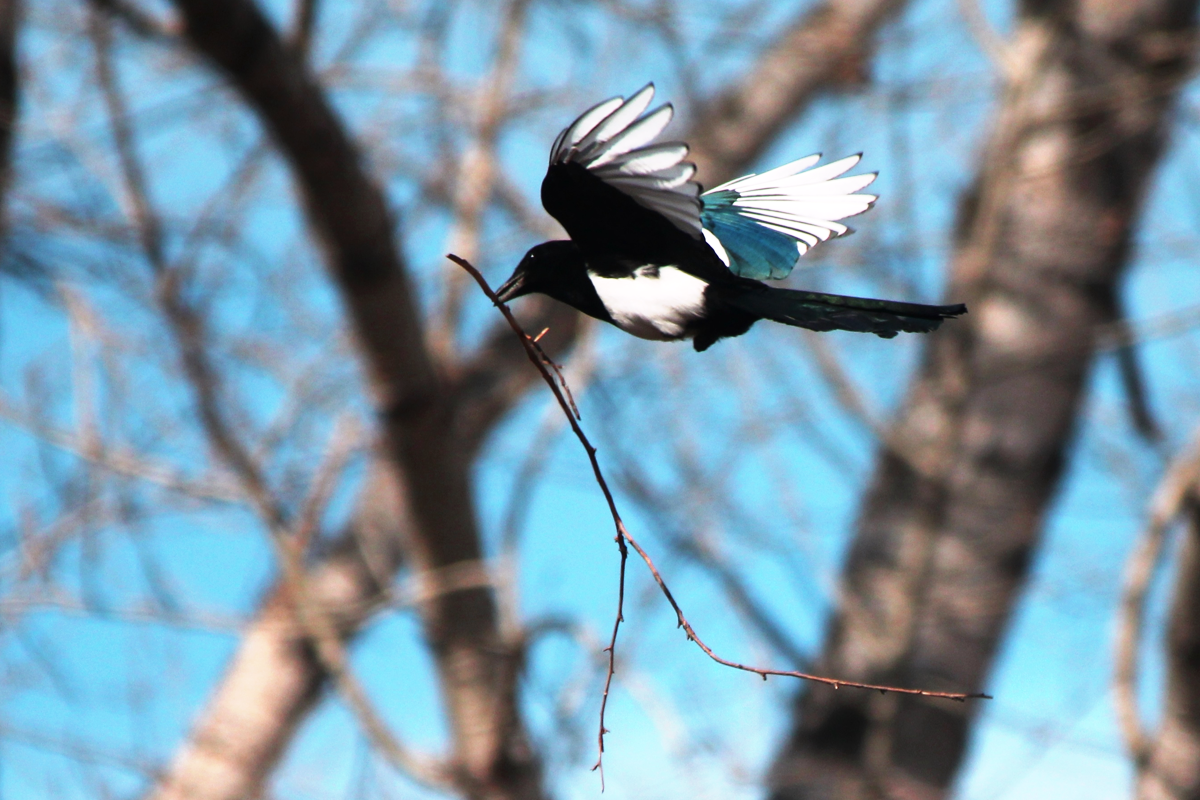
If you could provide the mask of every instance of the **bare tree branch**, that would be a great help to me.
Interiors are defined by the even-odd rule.
[[[528,0],[508,0],[504,6],[491,72],[481,84],[476,102],[474,134],[458,166],[452,205],[453,223],[448,238],[450,251],[464,253],[469,260],[477,260],[482,231],[483,215],[498,181],[497,142],[509,106],[513,83],[519,66]],[[432,321],[434,332],[430,339],[439,346],[439,356],[444,363],[453,363],[457,358],[458,328],[464,291],[464,277],[461,271],[452,269],[443,282],[445,295],[439,312]]]
[[[295,16],[291,37],[291,43],[300,57],[307,57],[311,47],[319,6],[319,0],[297,0],[295,7]]]
[[[1200,661],[1197,657],[1200,645],[1200,509],[1193,499],[1188,510],[1188,527],[1178,556],[1167,633],[1166,651],[1167,673],[1162,719],[1139,764],[1135,795],[1138,800],[1190,800],[1200,795]]]
[[[688,138],[699,179],[709,187],[730,179],[756,159],[794,117],[823,91],[860,84],[874,44],[874,34],[888,18],[905,5],[904,0],[832,0],[814,6],[782,35],[736,85],[724,91],[697,113]]]
[[[1200,430],[1188,447],[1172,461],[1150,501],[1146,525],[1127,563],[1120,605],[1117,615],[1117,630],[1114,656],[1114,704],[1122,735],[1136,766],[1143,770],[1150,755],[1150,743],[1142,724],[1137,701],[1138,669],[1138,655],[1141,644],[1145,601],[1153,578],[1161,564],[1166,538],[1171,526],[1195,499],[1197,484],[1200,479]]]

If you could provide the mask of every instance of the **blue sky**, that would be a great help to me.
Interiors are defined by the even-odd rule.
[[[702,356],[599,329],[591,346],[596,372],[580,397],[584,423],[612,480],[624,457],[634,465],[746,576],[754,596],[807,653],[815,650],[874,448],[870,435],[838,405],[794,331],[761,327]],[[4,619],[0,715],[0,798],[129,795],[143,780],[125,762],[168,758],[238,642],[230,630],[197,630],[108,618],[103,611],[133,606],[157,592],[145,563],[187,607],[237,618],[249,613],[274,570],[261,526],[237,507],[179,505],[123,528],[98,525],[60,548],[51,571],[93,607],[87,615],[47,609]],[[1034,573],[998,660],[957,796],[962,800],[1101,800],[1128,795],[1130,772],[1117,735],[1109,697],[1112,616],[1122,567],[1161,461],[1131,436],[1111,357],[1099,358],[1067,480],[1051,512]],[[885,32],[868,87],[854,95],[821,100],[762,156],[764,168],[817,150],[833,155],[865,150],[864,169],[880,170],[878,206],[792,283],[929,300],[938,298],[953,211],[986,133],[996,83],[949,0],[921,0]],[[622,668],[608,716],[607,795],[614,798],[757,797],[795,686],[719,668],[686,642],[640,564],[631,561]],[[594,642],[605,639],[614,614],[617,556],[606,508],[578,444],[559,432],[521,534],[519,594],[525,619],[569,615],[582,625],[582,642],[551,635],[536,643],[525,690],[528,718],[551,758],[553,789],[565,800],[599,795],[591,764],[598,690]],[[239,215],[236,244],[204,250],[194,287],[232,343],[278,333],[297,363],[336,364],[330,380],[353,388],[357,368],[338,337],[339,310],[300,223],[285,170],[269,159]],[[36,80],[19,149],[16,217],[30,225],[40,202],[82,206],[103,219],[120,218],[102,115],[86,76],[90,63],[75,5],[63,2],[32,9],[26,61]],[[654,80],[667,100],[682,96],[684,79],[658,39],[612,21],[598,5],[568,15],[556,4],[536,11],[518,85],[561,89],[567,101],[524,120],[500,141],[503,161],[515,184],[534,202],[548,143],[579,107]],[[259,134],[209,74],[175,64],[152,48],[122,44],[120,65],[140,117],[154,191],[174,226],[183,230]],[[134,399],[105,410],[112,433],[190,471],[205,460],[180,390],[168,380],[161,328],[137,303],[146,286],[129,264],[128,252],[55,230],[30,239],[133,345],[127,369]],[[395,164],[430,158],[420,102],[333,74],[336,100],[363,139],[401,214],[403,243],[430,305],[441,286],[447,219],[419,201],[413,175]],[[1186,113],[1151,194],[1125,296],[1133,320],[1147,320],[1197,304],[1194,113]],[[0,387],[8,400],[38,403],[37,380],[49,387],[46,411],[63,425],[73,424],[69,333],[61,306],[8,276],[0,278]],[[403,611],[380,618],[354,647],[355,665],[382,712],[408,742],[435,751],[446,741],[436,686],[415,618]],[[423,793],[366,757],[362,737],[337,700],[326,700],[304,727],[277,778],[279,797],[410,797]],[[653,519],[621,492],[617,499],[633,533],[651,549],[699,633],[724,655],[762,664],[779,659],[740,620],[711,580],[671,553]],[[0,451],[17,454],[0,465],[3,587],[12,590],[18,525],[30,517],[50,522],[64,501],[48,488],[50,477],[79,469],[71,458],[47,451],[17,425],[0,425]],[[475,470],[481,527],[494,553],[514,477],[546,415],[547,395],[538,389],[495,433]],[[1196,338],[1190,331],[1142,346],[1151,399],[1174,447],[1185,440],[1196,416]],[[898,401],[919,342],[835,334],[827,339],[874,408],[883,413]],[[492,23],[487,8],[467,2],[455,18],[450,73],[464,81],[480,73]],[[284,396],[278,380],[254,373],[233,345],[221,354],[244,412],[258,424],[277,412]],[[484,268],[498,280],[532,241],[500,214],[488,216]],[[413,60],[413,42],[386,28],[353,57],[364,75],[398,71]],[[288,466],[302,472],[340,403],[361,410],[362,396],[344,387],[285,453]],[[317,58],[328,60],[353,32],[354,4],[328,3]],[[746,50],[709,51],[696,83],[710,92],[745,68]],[[1152,715],[1162,666],[1156,661],[1165,591],[1158,587],[1144,673],[1145,705]],[[681,448],[692,450],[729,503],[695,492],[677,458]],[[702,4],[688,20],[689,42],[720,36],[718,4]],[[762,36],[804,5],[781,3],[758,9]],[[474,300],[462,336],[469,343],[493,312]],[[136,424],[176,419],[179,438],[153,438]],[[328,521],[344,516],[358,472],[350,471]],[[553,723],[556,702],[565,703],[575,736],[560,737]],[[283,292],[315,322],[301,338]],[[101,766],[81,770],[60,751],[80,748]],[[150,505],[162,497],[140,486],[129,497]],[[988,10],[1003,27],[1007,8],[991,2]]]

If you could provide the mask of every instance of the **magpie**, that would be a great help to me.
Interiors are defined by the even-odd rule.
[[[721,338],[743,335],[760,318],[817,331],[842,330],[873,333],[888,339],[900,332],[929,332],[966,311],[965,305],[936,306],[770,287],[761,280],[785,278],[811,246],[852,231],[839,220],[865,212],[878,198],[858,192],[875,180],[876,173],[844,176],[860,160],[860,154],[819,166],[819,153],[771,170],[735,179],[706,192],[693,179],[697,167],[685,159],[689,148],[682,142],[655,142],[674,114],[670,103],[646,113],[655,92],[651,83],[627,99],[614,97],[588,109],[556,137],[540,192],[544,208],[561,223],[571,239],[545,242],[530,249],[496,294],[501,302],[540,292],[643,339],[671,341],[690,338],[696,351],[704,351]]]

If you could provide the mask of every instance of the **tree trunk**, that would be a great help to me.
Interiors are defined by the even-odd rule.
[[[1167,637],[1167,680],[1161,724],[1149,745],[1144,765],[1140,767],[1137,785],[1137,800],[1197,800],[1200,796],[1200,507],[1192,500],[1188,529],[1177,561]]]
[[[228,78],[265,125],[291,166],[310,221],[326,252],[329,272],[340,292],[362,353],[374,403],[383,428],[383,451],[405,501],[398,514],[414,571],[425,574],[481,563],[482,554],[468,477],[469,464],[456,435],[448,385],[427,349],[420,314],[403,260],[393,236],[394,220],[381,190],[364,168],[361,155],[323,91],[298,55],[285,45],[253,0],[177,0],[187,40]],[[502,637],[492,590],[479,584],[435,593],[421,608],[426,636],[436,663],[454,746],[449,767],[455,787],[467,797],[491,800],[535,800],[541,797],[540,767],[523,730],[510,673],[515,644]],[[240,764],[241,754],[221,751],[234,773],[246,772],[251,786],[267,775],[303,712],[321,686],[321,674],[302,664],[289,663],[296,678],[257,725],[264,763]],[[288,634],[282,629],[283,641],[246,640],[266,658],[259,669],[298,649],[284,647]],[[178,759],[162,784],[164,795],[188,766]],[[196,785],[207,799],[242,797],[217,793],[218,785],[202,780]],[[241,673],[230,671],[224,688],[235,684]],[[261,729],[271,724],[280,729],[274,735]],[[236,708],[223,710],[237,720]],[[278,686],[263,686],[274,695]]]
[[[971,312],[933,335],[874,472],[845,570],[839,608],[829,628],[819,671],[853,680],[960,691],[981,690],[1025,576],[1047,508],[1059,483],[1092,359],[1095,328],[1113,319],[1116,295],[1145,188],[1162,149],[1177,89],[1187,67],[1197,0],[1028,0],[1021,5],[1016,35],[1007,52],[1008,84],[973,188],[963,200],[946,298],[967,303]],[[977,704],[813,687],[798,698],[794,728],[777,758],[770,780],[774,800],[859,800],[863,798],[944,798],[962,759]]]

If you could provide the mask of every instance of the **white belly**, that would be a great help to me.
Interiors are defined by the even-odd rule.
[[[631,277],[605,278],[590,272],[588,274],[602,302],[616,325],[630,334],[646,339],[659,340],[674,340],[689,335],[688,324],[704,316],[704,291],[707,286],[705,282],[674,267],[640,267]]]

